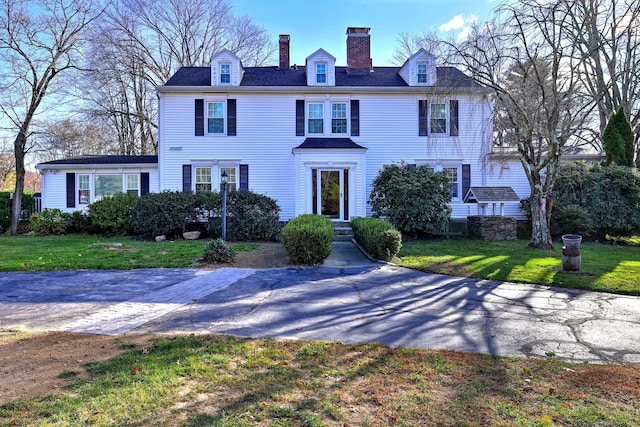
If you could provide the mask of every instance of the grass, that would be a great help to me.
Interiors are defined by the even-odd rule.
[[[66,235],[62,236],[0,236],[0,252],[2,256],[0,263],[0,271],[42,271],[84,269],[123,269],[146,268],[186,268],[200,265],[198,260],[203,257],[205,242],[184,240],[158,242],[137,240],[127,237],[104,238],[96,236],[80,235]],[[237,252],[256,250],[260,245],[253,243],[241,243],[230,246]]]
[[[56,394],[0,404],[0,426],[29,425],[38,426],[61,425],[229,426],[495,426],[613,426],[640,425],[640,366],[573,365],[553,360],[520,359],[442,351],[391,348],[377,344],[347,345],[331,342],[256,340],[231,337],[189,336],[158,339],[141,348],[124,349],[121,355],[107,361],[88,363],[82,376],[63,373],[68,382],[67,390]]]
[[[558,243],[554,251],[544,251],[528,247],[529,241],[504,242],[472,240],[405,241],[399,255],[401,259],[400,265],[428,272],[457,276],[483,278],[504,281],[550,285],[562,287],[634,295],[640,295],[640,245],[637,239],[626,239],[624,246],[582,242],[581,247],[581,270],[577,272],[565,272],[562,268],[562,244]]]

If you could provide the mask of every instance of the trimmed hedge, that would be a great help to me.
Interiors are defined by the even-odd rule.
[[[227,241],[277,241],[281,227],[279,220],[280,208],[275,200],[267,196],[249,191],[233,191],[227,193]],[[207,226],[208,233],[213,237],[220,237],[222,226],[222,195],[218,193],[209,193],[201,196],[207,199],[203,205],[204,209],[211,213]]]
[[[330,220],[320,215],[310,214],[304,214],[293,219],[282,228],[280,239],[291,261],[296,264],[313,265],[321,264],[331,253],[331,246],[334,236],[334,227]]]
[[[377,259],[390,260],[398,253],[402,245],[402,237],[400,232],[389,222],[376,218],[356,218],[351,221],[351,225],[356,241],[371,255]]]
[[[164,191],[160,193],[149,193],[144,196],[139,198],[135,212],[132,218],[132,223],[136,231],[152,236],[165,235],[178,235],[185,231],[186,227],[196,221],[199,206],[198,199],[194,194],[184,192]]]

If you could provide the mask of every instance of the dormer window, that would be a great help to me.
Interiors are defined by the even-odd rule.
[[[316,64],[316,82],[319,83],[323,83],[323,84],[327,82],[327,77],[326,64]]]
[[[417,81],[422,84],[427,83],[427,65],[425,64],[418,64],[417,67]]]
[[[230,64],[220,64],[220,83],[223,84],[229,84],[231,81],[231,75]]]

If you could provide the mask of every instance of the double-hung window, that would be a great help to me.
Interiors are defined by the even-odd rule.
[[[210,134],[224,134],[225,130],[225,106],[224,102],[207,102],[207,132]]]
[[[90,175],[78,175],[78,204],[90,204],[91,200],[91,189],[90,191],[91,186]]]
[[[316,64],[316,83],[327,83],[326,64]]]
[[[347,127],[347,105],[344,101],[339,103],[332,103],[331,106],[332,121],[331,124],[331,134],[345,134],[348,132]]]
[[[446,104],[442,103],[431,103],[430,116],[430,131],[432,134],[447,133],[446,119],[447,113],[446,108]]]
[[[235,167],[221,167],[220,170],[220,176],[222,176],[222,174],[226,172],[228,178],[227,189],[229,191],[236,191],[237,189],[237,172]]]
[[[212,167],[195,167],[195,192],[212,192]]]
[[[126,184],[126,191],[128,194],[139,195],[140,185],[139,186],[140,180],[140,176],[136,174],[129,174],[125,176],[127,181]]]
[[[324,103],[308,103],[307,106],[307,126],[308,134],[324,134]]]
[[[449,183],[451,194],[452,199],[455,199],[459,197],[459,173],[458,168],[454,167],[444,167],[443,170],[449,180]]]
[[[417,67],[417,82],[421,84],[427,83],[427,68],[426,64],[418,64]]]
[[[223,84],[227,84],[231,82],[231,77],[230,64],[220,64],[220,83]]]

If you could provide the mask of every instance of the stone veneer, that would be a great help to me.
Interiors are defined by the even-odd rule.
[[[494,216],[467,216],[467,232],[471,238],[475,238],[485,240],[517,240],[517,221],[514,217]]]

